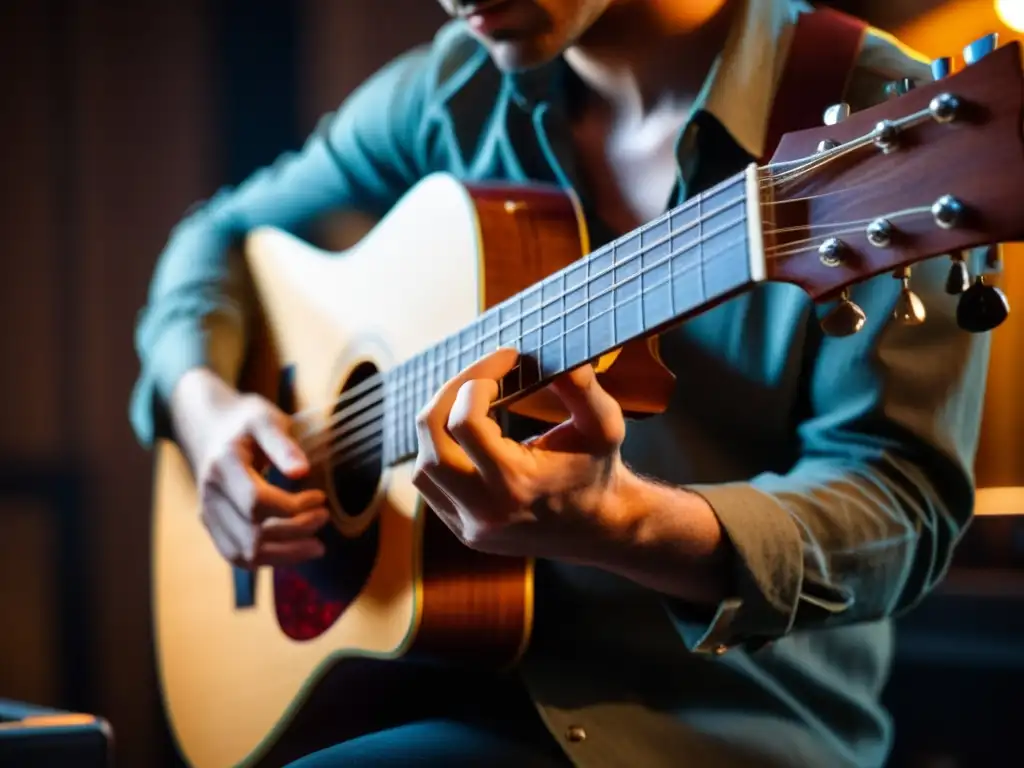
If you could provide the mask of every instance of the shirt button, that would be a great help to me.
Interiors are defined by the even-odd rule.
[[[566,735],[567,740],[574,743],[582,742],[586,739],[587,735],[585,730],[582,726],[572,725],[567,728]]]
[[[716,656],[720,656],[724,654],[728,651],[728,647],[723,644],[719,644],[714,648],[713,652]]]

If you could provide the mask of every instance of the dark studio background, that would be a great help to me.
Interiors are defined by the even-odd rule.
[[[0,400],[0,696],[105,716],[116,733],[118,766],[164,768],[178,765],[160,708],[153,658],[149,599],[150,457],[134,442],[125,411],[137,368],[131,333],[158,251],[187,206],[300,143],[319,117],[387,59],[430,36],[443,17],[434,0],[107,0],[5,0],[0,3],[0,166],[3,170],[0,222],[4,276],[0,281]],[[903,754],[982,753],[1000,743],[1011,749],[1024,665],[1024,578],[1018,570],[960,571],[942,594],[915,611],[901,631],[901,660],[891,691]],[[957,49],[972,38],[997,26],[991,0],[853,0],[837,4],[895,32],[930,56]],[[1018,315],[999,332],[978,478],[1000,485],[1021,464],[1023,412],[1013,390],[1024,369],[1018,350],[1024,346],[1024,323]],[[1014,518],[986,520],[965,550],[964,566],[987,541],[989,566],[1014,559]],[[1024,280],[1009,275],[1006,288],[1024,309]]]

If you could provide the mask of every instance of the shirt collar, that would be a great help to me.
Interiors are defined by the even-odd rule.
[[[693,106],[692,114],[704,111],[714,116],[744,150],[754,157],[762,156],[775,91],[797,12],[811,8],[800,0],[736,0],[738,7],[722,51],[715,61]],[[568,67],[561,58],[554,62],[531,70],[510,74],[511,87],[517,101],[525,107],[557,98]]]
[[[694,107],[694,111],[703,110],[713,115],[726,129],[741,147],[754,157],[762,157],[776,88],[785,60],[797,12],[810,8],[803,3],[786,0],[738,0],[738,9],[722,52],[713,65]]]

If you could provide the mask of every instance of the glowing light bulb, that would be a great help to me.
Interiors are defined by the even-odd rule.
[[[1017,32],[1024,32],[1024,0],[995,0],[995,11],[1002,22],[1008,27]]]

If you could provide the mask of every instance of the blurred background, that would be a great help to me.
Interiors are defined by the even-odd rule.
[[[430,37],[443,18],[434,0],[105,0],[3,0],[0,4],[0,165],[4,170],[1,222],[4,277],[0,282],[0,359],[6,360],[0,389],[0,617],[0,697],[103,715],[114,725],[119,766],[165,768],[179,765],[161,710],[154,664],[149,591],[151,461],[130,433],[125,407],[137,369],[131,333],[156,258],[170,229],[189,205],[300,143],[322,113],[334,108],[354,86],[395,54]],[[1013,765],[1024,682],[1024,527],[1012,494],[989,495],[944,588],[905,620],[899,630],[899,661],[887,696],[897,716],[897,765]],[[1024,248],[1009,246],[1003,284],[1018,312],[997,331],[978,472],[982,487],[1024,487],[1024,400]],[[992,30],[1006,41],[1019,35],[1008,24],[1024,27],[1024,2],[986,0],[851,0],[834,4],[896,34],[928,56],[958,54],[963,45]]]

